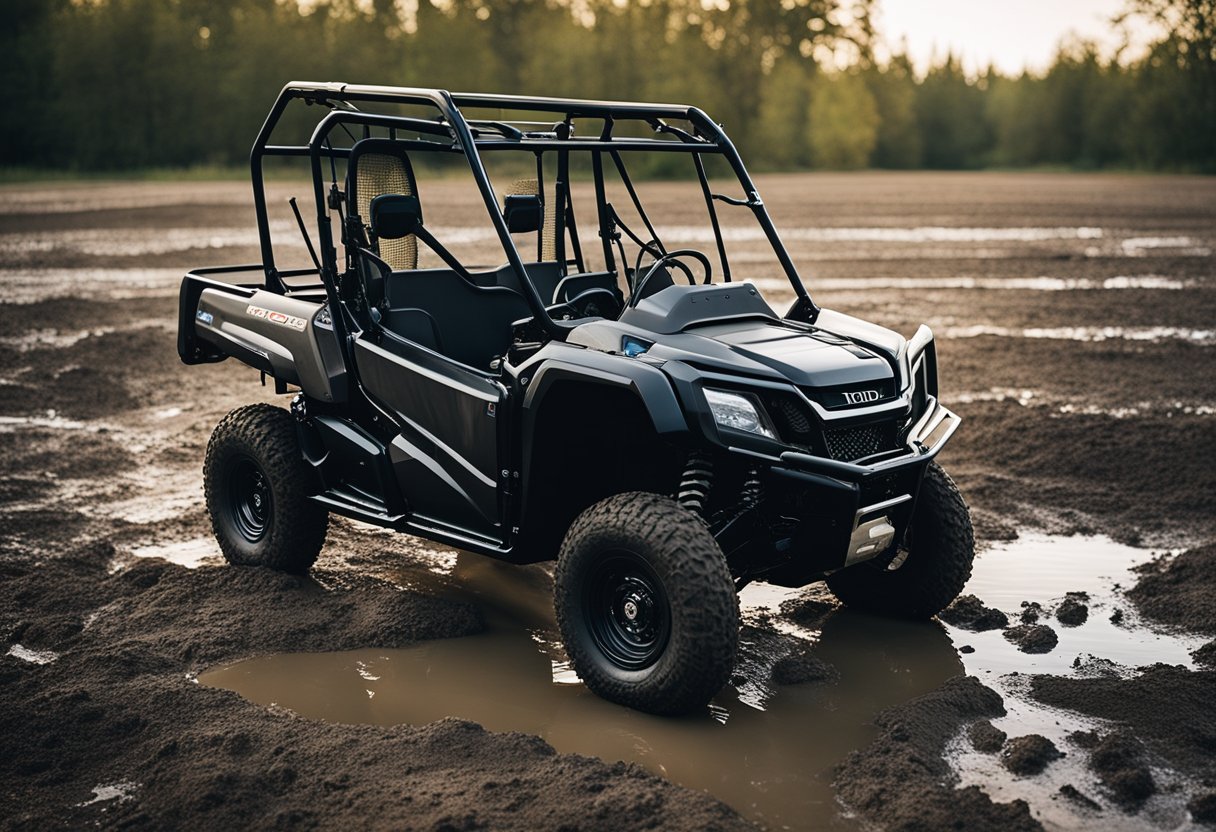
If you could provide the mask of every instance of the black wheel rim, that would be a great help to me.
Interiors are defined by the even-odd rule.
[[[237,532],[249,543],[257,543],[266,535],[273,512],[271,491],[265,474],[257,463],[249,457],[240,457],[232,462],[229,468],[227,480],[230,515]]]
[[[624,670],[639,670],[654,664],[663,653],[670,635],[670,611],[668,599],[661,580],[651,567],[638,555],[627,552],[613,552],[604,557],[590,572],[584,594],[584,614],[596,646],[611,663]]]

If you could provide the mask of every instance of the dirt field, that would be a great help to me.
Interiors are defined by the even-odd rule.
[[[494,597],[509,580],[470,557],[336,520],[312,580],[221,567],[202,503],[200,464],[210,430],[228,410],[253,400],[280,401],[240,364],[183,367],[175,352],[176,286],[189,267],[259,261],[247,184],[66,184],[0,187],[0,633],[0,825],[18,830],[54,827],[333,827],[343,824],[425,829],[828,828],[1073,828],[1178,828],[1216,818],[1216,670],[1215,647],[1216,571],[1216,179],[979,173],[762,176],[758,184],[816,301],[910,334],[923,321],[937,332],[943,398],[965,421],[941,460],[969,499],[982,547],[972,592],[1015,624],[1050,625],[1061,643],[1040,657],[1017,650],[1007,625],[979,632],[968,621],[908,630],[847,615],[822,596],[747,596],[750,629],[740,674],[721,702],[733,752],[712,756],[716,736],[699,722],[683,734],[594,705],[578,711],[589,735],[610,724],[630,741],[591,748],[525,718],[503,720],[469,703],[416,718],[352,717],[338,706],[292,706],[280,688],[264,704],[197,679],[247,658],[288,653],[405,649],[511,632],[544,642],[546,572],[528,569],[510,598]],[[827,750],[805,764],[814,776],[785,784],[791,802],[768,805],[748,791],[749,751],[777,745],[799,713],[822,714]],[[459,239],[471,203],[451,185],[435,184],[428,222]],[[652,215],[678,237],[688,218],[679,188],[650,185]],[[742,231],[731,246],[776,306],[789,299]],[[798,748],[781,748],[783,766],[816,742],[816,719],[805,718]],[[495,697],[497,665],[489,660],[478,678],[486,698]],[[529,696],[547,696],[549,665],[542,660]],[[1039,733],[1067,756],[1057,761],[1036,742],[1012,742]],[[468,231],[469,249],[493,257],[487,242]],[[684,772],[675,762],[699,755],[707,764]],[[470,571],[479,592],[452,590]],[[386,684],[366,691],[391,700]]]

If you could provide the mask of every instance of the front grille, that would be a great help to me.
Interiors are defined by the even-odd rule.
[[[876,454],[891,447],[890,426],[886,424],[871,424],[856,427],[844,428],[824,431],[824,437],[828,454],[833,460],[849,462]]]
[[[773,391],[766,396],[767,409],[775,424],[779,436],[787,442],[802,446],[809,446],[813,440],[814,427],[809,412],[805,405],[793,394]]]

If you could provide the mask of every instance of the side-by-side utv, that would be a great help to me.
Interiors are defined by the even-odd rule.
[[[974,542],[966,504],[935,458],[960,423],[940,402],[933,334],[923,325],[911,338],[814,304],[733,144],[705,112],[686,106],[453,93],[432,89],[294,82],[282,90],[254,144],[251,161],[262,263],[192,271],[181,284],[178,353],[188,365],[236,358],[272,378],[278,393],[294,393],[289,410],[258,403],[232,412],[216,428],[205,455],[205,493],[216,536],[229,562],[304,573],[315,563],[331,512],[518,564],[555,560],[555,613],[573,667],[588,687],[607,699],[656,713],[702,708],[732,675],[739,630],[738,590],[752,580],[794,588],[823,580],[845,605],[890,614],[930,618],[953,600],[970,575]],[[314,225],[296,211],[297,226],[269,219],[263,168],[281,157],[311,166]],[[639,158],[692,189],[674,223],[648,213],[645,182],[630,177]],[[472,180],[479,226],[451,224],[456,207],[430,195],[451,193],[453,171]],[[279,267],[283,226],[304,237],[313,266]],[[742,278],[761,258],[728,256],[741,240],[755,242],[773,265],[754,282]],[[787,311],[780,313],[761,295],[782,275],[789,280]],[[456,255],[471,239],[494,252],[487,263]],[[510,182],[491,181],[488,168],[515,172]],[[312,135],[280,139],[304,123]]]

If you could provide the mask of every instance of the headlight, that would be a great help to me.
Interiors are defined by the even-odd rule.
[[[706,388],[704,392],[708,405],[716,423],[721,427],[736,431],[758,435],[772,439],[776,439],[776,434],[765,412],[753,395]]]

